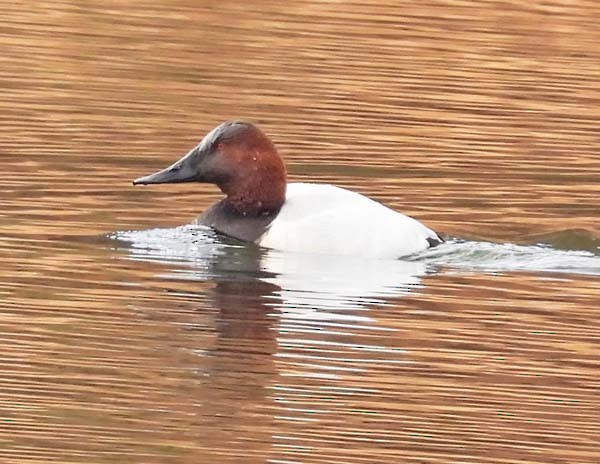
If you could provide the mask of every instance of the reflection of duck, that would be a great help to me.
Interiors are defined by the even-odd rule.
[[[253,456],[257,462],[266,462],[277,456],[278,444],[287,442],[285,435],[273,434],[273,430],[294,430],[289,421],[302,427],[309,420],[337,420],[331,403],[345,405],[352,390],[361,386],[372,367],[407,361],[399,346],[390,345],[389,330],[371,307],[389,302],[393,296],[402,294],[419,282],[418,275],[424,273],[424,264],[394,260],[371,260],[342,256],[334,260],[322,255],[299,254],[267,250],[219,237],[207,227],[189,225],[176,228],[115,233],[112,237],[128,244],[127,253],[131,259],[161,263],[168,274],[161,272],[160,287],[177,294],[176,305],[161,297],[136,301],[135,307],[141,309],[152,301],[149,311],[172,312],[176,315],[165,319],[174,320],[187,330],[198,330],[198,337],[191,337],[191,352],[198,355],[198,361],[193,366],[194,382],[176,380],[193,400],[185,411],[186,420],[207,429],[206,440],[215,445],[217,452],[214,456],[201,453],[202,461],[219,461],[233,450],[239,455]],[[323,401],[315,403],[315,413],[306,409],[307,394]],[[168,344],[187,353],[186,345],[170,340]],[[182,365],[173,367],[177,373]]]
[[[420,284],[420,277],[428,271],[424,262],[396,260],[374,260],[345,256],[334,258],[324,255],[280,252],[275,250],[262,250],[254,246],[240,246],[215,239],[214,232],[202,226],[185,226],[180,228],[118,233],[116,238],[130,243],[130,252],[133,258],[167,263],[192,264],[188,271],[178,266],[176,277],[194,280],[237,283],[265,290],[265,306],[298,310],[303,309],[311,310],[303,317],[338,317],[334,315],[316,314],[312,310],[351,310],[384,303],[390,298],[407,293]]]
[[[420,277],[426,273],[426,265],[421,262],[397,260],[373,260],[343,256],[333,259],[329,256],[313,254],[294,254],[269,251],[263,256],[260,267],[274,277],[265,276],[264,280],[275,284],[282,289],[277,293],[282,302],[281,308],[329,309],[334,310],[357,309],[370,305],[385,304],[387,299],[406,294],[420,285]]]
[[[234,121],[221,124],[205,136],[203,140],[184,157],[166,169],[135,180],[133,184],[146,184],[192,182],[215,183],[228,196],[203,213],[198,220],[200,224],[209,226],[221,233],[242,240],[254,242],[267,248],[308,253],[361,256],[372,258],[396,258],[419,252],[442,242],[437,234],[414,219],[394,211],[360,194],[330,185],[295,183],[287,184],[285,167],[272,142],[256,127],[248,123]]]

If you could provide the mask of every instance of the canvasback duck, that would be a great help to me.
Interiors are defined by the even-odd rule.
[[[216,184],[226,196],[207,210],[197,219],[197,223],[208,226],[223,234],[267,248],[295,252],[359,256],[373,258],[397,258],[409,255],[439,244],[443,241],[436,233],[414,219],[399,213],[360,194],[327,184],[298,183],[286,184],[286,171],[284,163],[270,139],[254,125],[238,120],[223,123],[208,133],[201,142],[181,159],[165,169],[150,175],[136,179],[133,185],[146,184],[197,182]]]

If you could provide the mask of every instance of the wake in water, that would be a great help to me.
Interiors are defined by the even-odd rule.
[[[480,269],[486,271],[530,271],[553,272],[600,275],[600,256],[589,251],[579,250],[559,250],[545,244],[527,245],[520,245],[507,243],[502,244],[478,241],[468,241],[457,239],[450,239],[446,243],[409,258],[432,265],[464,269]]]
[[[361,310],[373,305],[386,305],[388,298],[405,294],[422,285],[420,277],[428,273],[425,263],[400,260],[368,260],[345,256],[335,257],[330,256],[279,252],[219,237],[211,229],[192,225],[169,229],[160,229],[115,233],[111,237],[127,244],[130,259],[158,262],[175,265],[163,278],[221,282],[225,281],[246,282],[258,281],[270,284],[269,304],[285,311],[294,308],[294,317],[315,318],[339,321],[351,317],[342,311],[351,310]],[[352,316],[353,322],[364,322],[361,316]]]
[[[212,230],[203,226],[189,225],[175,228],[114,233],[110,237],[122,243],[131,259],[175,265],[164,277],[170,279],[182,279],[204,281],[267,282],[271,287],[270,304],[286,311],[293,307],[296,317],[335,320],[349,316],[339,311],[365,309],[373,305],[386,305],[390,298],[405,295],[421,287],[424,276],[442,272],[463,270],[487,272],[560,272],[562,278],[571,274],[600,275],[600,256],[589,251],[568,251],[558,250],[546,245],[528,245],[500,244],[452,239],[439,246],[405,259],[389,260],[372,260],[347,256],[333,256],[310,254],[288,253],[264,249],[219,236]],[[363,319],[354,313],[355,322]]]
[[[563,243],[568,237],[579,238],[579,242],[586,246],[587,250],[563,250],[557,249],[548,244],[521,245],[508,243],[501,244],[491,242],[450,239],[443,244],[403,259],[390,261],[422,264],[431,271],[441,267],[460,269],[509,272],[514,271],[552,272],[600,275],[600,239],[589,238],[582,241],[579,233],[566,231],[560,234],[552,234],[549,238],[555,241],[558,236]],[[135,258],[175,262],[189,262],[206,261],[217,256],[229,253],[234,249],[241,255],[259,252],[257,247],[219,236],[210,229],[203,226],[187,225],[176,228],[118,232],[111,234],[110,238],[129,243],[130,251]],[[350,257],[327,256],[323,257],[280,252],[270,252],[281,258],[285,257],[299,261],[316,260],[320,262],[344,261],[355,260]]]

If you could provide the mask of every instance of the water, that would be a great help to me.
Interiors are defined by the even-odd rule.
[[[0,49],[0,258],[0,462],[218,462],[295,463],[598,462],[599,372],[600,162],[598,69],[600,9],[596,1],[568,2],[368,2],[297,1],[250,6],[242,2],[85,2],[3,3]],[[406,260],[384,261],[291,254],[259,249],[219,238],[209,230],[186,225],[220,196],[212,185],[132,187],[131,180],[175,161],[220,121],[239,117],[254,121],[270,134],[286,159],[291,181],[329,182],[356,190],[414,217],[450,238],[445,245]]]

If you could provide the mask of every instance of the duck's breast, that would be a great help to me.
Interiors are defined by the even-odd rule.
[[[260,246],[287,251],[341,255],[351,255],[375,258],[395,258],[412,254],[430,247],[427,239],[439,239],[435,233],[416,220],[392,210],[377,202],[357,193],[330,185],[320,184],[291,183],[287,185],[286,200],[280,212],[264,235],[257,242]]]

